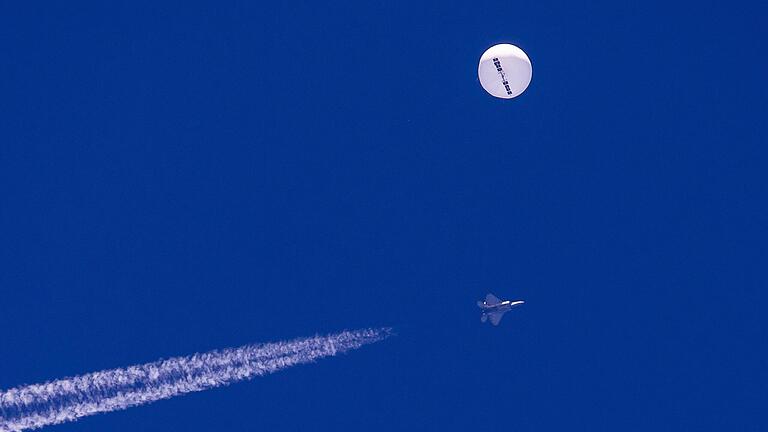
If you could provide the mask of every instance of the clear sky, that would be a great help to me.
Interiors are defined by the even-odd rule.
[[[372,326],[393,326],[399,336],[348,354],[243,383],[50,428],[61,431],[501,430],[538,431],[766,430],[767,220],[765,7],[755,2],[543,2],[444,2],[5,2],[0,13],[0,388],[225,347]],[[516,44],[529,53],[534,69],[531,86],[519,99],[499,100],[486,95],[477,81],[477,62],[484,49],[501,41]],[[527,302],[496,327],[481,324],[475,302],[488,292]]]

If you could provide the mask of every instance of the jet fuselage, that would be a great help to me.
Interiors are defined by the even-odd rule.
[[[503,301],[500,300],[492,294],[488,294],[485,299],[477,302],[478,306],[482,310],[481,319],[482,322],[490,321],[494,326],[498,325],[503,315],[514,307],[525,303],[522,300],[514,301],[507,300]]]
[[[504,312],[509,311],[512,307],[525,303],[522,300],[518,301],[510,301],[508,300],[494,305],[490,305],[483,301],[479,306],[484,312]]]

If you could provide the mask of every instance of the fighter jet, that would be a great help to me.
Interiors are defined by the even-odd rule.
[[[482,310],[481,322],[485,322],[489,320],[495,326],[497,326],[505,313],[513,307],[525,303],[521,300],[517,301],[510,301],[508,300],[502,301],[492,294],[488,293],[485,299],[477,302],[478,307]]]

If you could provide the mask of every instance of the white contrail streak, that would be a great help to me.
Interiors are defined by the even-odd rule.
[[[275,372],[294,365],[310,362],[382,340],[390,335],[390,329],[385,328],[358,330],[281,342],[252,345],[163,360],[125,368],[108,370],[44,383],[19,387],[0,392],[0,432],[14,432],[66,422],[94,414],[119,410],[175,396],[221,386]]]

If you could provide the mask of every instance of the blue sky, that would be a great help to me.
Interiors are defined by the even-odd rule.
[[[130,2],[0,5],[0,276],[0,388],[218,348],[370,326],[394,326],[399,336],[353,353],[248,382],[50,428],[59,431],[346,430],[765,430],[766,280],[766,105],[763,6],[753,2],[455,2],[358,2],[267,4],[248,2]],[[505,101],[490,98],[477,83],[477,60],[486,48],[501,41],[516,44],[529,53],[534,69],[532,85],[520,98]],[[474,301],[488,293],[527,301],[497,328],[481,325]]]

